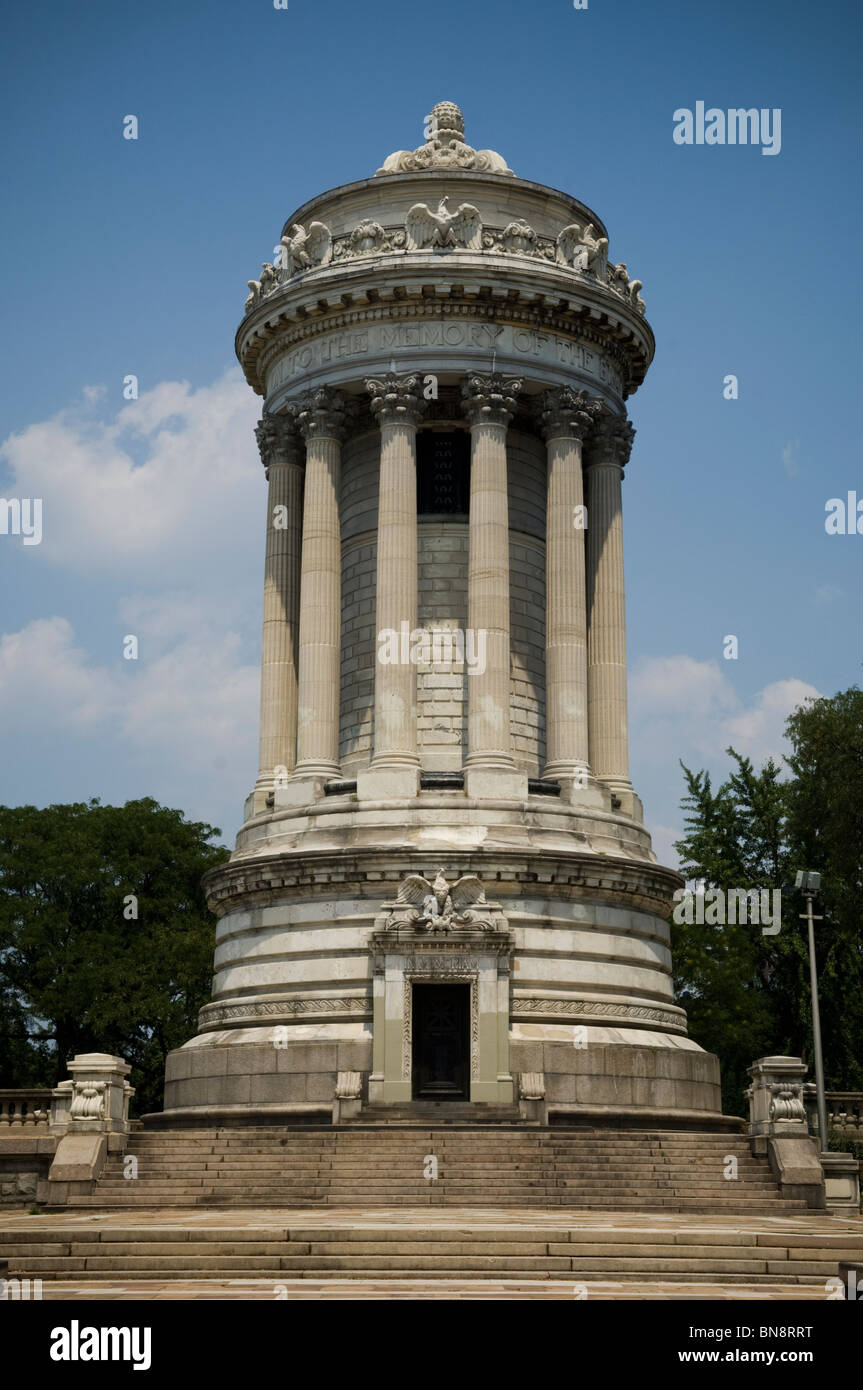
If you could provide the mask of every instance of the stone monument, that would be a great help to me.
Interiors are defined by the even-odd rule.
[[[718,1062],[687,1037],[685,1012],[673,1003],[668,918],[679,875],[657,864],[629,776],[621,483],[634,438],[624,403],[642,382],[655,348],[638,282],[612,260],[602,219],[569,194],[516,176],[499,154],[467,145],[460,108],[443,101],[430,113],[424,145],[390,155],[375,175],[312,198],[286,220],[278,259],[252,281],[235,347],[250,385],[264,400],[257,438],[268,482],[259,771],[231,860],[206,876],[207,899],[218,918],[212,1000],[201,1011],[198,1035],[168,1058],[164,1122],[181,1124],[319,1119],[337,1102],[353,1108],[459,1101],[467,1105],[543,1105],[551,1120],[710,1127],[720,1112]]]

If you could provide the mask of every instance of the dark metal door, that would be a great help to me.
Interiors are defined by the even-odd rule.
[[[469,1012],[470,988],[469,984],[435,985],[414,984],[413,989],[413,1068],[413,1093],[416,1098],[465,1100],[469,1098]]]

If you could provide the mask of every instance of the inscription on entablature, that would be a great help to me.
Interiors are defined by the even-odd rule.
[[[280,386],[343,360],[401,350],[436,348],[464,349],[486,354],[492,349],[500,355],[575,368],[607,385],[619,394],[623,391],[620,374],[608,359],[593,346],[565,336],[532,328],[451,320],[439,320],[414,323],[378,323],[364,329],[334,334],[316,339],[287,353],[274,363],[268,374],[267,395]]]

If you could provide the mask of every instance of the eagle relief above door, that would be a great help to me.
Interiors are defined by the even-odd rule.
[[[420,874],[407,874],[400,884],[396,901],[382,904],[371,939],[374,993],[373,1035],[374,1055],[368,1095],[372,1102],[394,1103],[429,1098],[497,1102],[512,1101],[512,1083],[508,1061],[510,961],[513,944],[501,906],[487,900],[480,878],[468,873],[450,884],[441,868],[433,881]]]

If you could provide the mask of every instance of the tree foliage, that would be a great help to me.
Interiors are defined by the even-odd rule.
[[[144,798],[115,808],[92,802],[48,807],[0,807],[0,996],[6,1006],[0,1034],[0,1073],[3,1085],[52,1084],[66,1075],[66,1061],[78,1052],[101,1051],[119,1055],[132,1064],[136,1111],[161,1108],[165,1054],[194,1033],[198,1008],[208,999],[214,932],[200,886],[201,874],[226,858],[228,851],[209,842],[221,832],[207,824],[187,822],[181,813]]]
[[[822,892],[815,910],[824,916],[815,928],[827,1087],[853,1090],[863,1085],[863,908],[859,891],[863,859],[863,693],[856,689],[806,704],[793,713],[785,726],[791,748],[786,771],[770,760],[757,772],[750,761],[729,747],[732,769],[726,781],[714,791],[709,774],[684,768],[685,835],[676,844],[685,878],[723,889],[779,888],[782,892],[781,931],[764,936],[758,926],[671,925],[676,994],[689,1014],[690,1032],[701,1045],[718,1054],[723,1065],[723,1104],[730,1113],[744,1113],[745,1070],[758,1056],[774,1054],[798,1055],[812,1063],[811,1014],[807,933],[802,896],[793,887],[797,868],[821,872]]]

